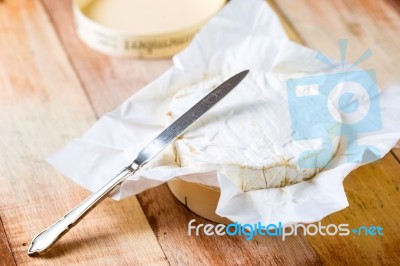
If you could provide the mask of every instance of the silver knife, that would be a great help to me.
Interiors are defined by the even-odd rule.
[[[117,175],[97,191],[92,194],[58,221],[34,237],[28,250],[28,255],[32,256],[44,253],[75,225],[99,203],[117,186],[131,176],[164,149],[172,141],[180,135],[198,119],[231,91],[235,87],[242,81],[244,77],[248,74],[249,70],[245,70],[235,75],[221,84],[192,107],[174,122],[141,150],[136,158],[130,165],[126,167]]]

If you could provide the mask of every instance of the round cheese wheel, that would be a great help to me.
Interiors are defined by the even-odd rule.
[[[311,178],[322,169],[321,164],[322,159],[324,166],[331,159],[338,148],[339,140],[333,136],[327,140],[315,139],[294,140],[286,88],[286,81],[288,77],[281,75],[274,75],[256,71],[250,71],[246,78],[229,94],[203,116],[185,133],[173,143],[177,164],[183,167],[191,167],[199,171],[209,171],[216,170],[223,174],[244,191],[248,191],[260,189],[282,187],[304,181]],[[193,105],[227,78],[223,76],[217,76],[200,82],[180,90],[172,99],[167,114],[167,123],[174,121]],[[320,125],[310,125],[311,129],[315,126],[320,131],[325,131],[327,135],[332,134],[335,128],[340,127],[340,121],[333,121],[327,118],[327,122]],[[314,165],[303,168],[299,164],[299,159],[307,153],[307,161]],[[311,105],[311,111],[318,115],[318,109],[313,110]]]

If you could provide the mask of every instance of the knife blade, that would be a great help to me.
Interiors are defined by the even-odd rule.
[[[42,254],[49,250],[55,243],[75,225],[110,193],[119,185],[132,175],[168,146],[168,144],[183,133],[196,121],[205,113],[221,100],[241,82],[250,70],[245,70],[233,76],[224,82],[208,94],[157,136],[139,152],[135,160],[130,165],[126,167],[118,174],[97,191],[92,194],[73,209],[52,225],[34,237],[28,250],[28,255],[32,256]]]

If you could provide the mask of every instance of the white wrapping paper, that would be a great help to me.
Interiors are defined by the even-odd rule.
[[[168,125],[166,114],[171,99],[179,90],[210,77],[220,75],[229,76],[246,69],[280,75],[290,75],[294,73],[316,74],[329,71],[329,67],[314,59],[316,52],[292,42],[287,37],[277,17],[263,0],[233,0],[200,31],[188,48],[173,58],[173,66],[163,75],[134,95],[113,111],[103,116],[82,138],[71,141],[68,145],[48,159],[51,164],[65,175],[89,190],[95,191],[135,158],[140,149]],[[243,192],[221,173],[207,169],[178,167],[174,159],[172,148],[168,148],[150,163],[121,185],[120,189],[113,194],[113,198],[117,200],[128,197],[177,177],[188,181],[220,187],[221,193],[217,213],[239,223],[274,223],[281,222],[285,225],[300,222],[315,222],[334,212],[345,208],[348,204],[342,183],[344,178],[361,163],[348,163],[345,158],[346,150],[342,145],[335,160],[339,163],[333,168],[322,171],[310,180],[285,187]],[[399,111],[398,103],[400,89],[393,89],[380,96],[383,128],[378,132],[362,134],[356,141],[372,144],[379,149],[381,155],[387,154],[400,138]]]

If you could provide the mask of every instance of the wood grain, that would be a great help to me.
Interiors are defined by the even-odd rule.
[[[1,126],[0,135],[0,215],[10,243],[10,248],[17,264],[42,265],[79,265],[83,263],[99,265],[167,264],[166,259],[135,197],[120,203],[108,200],[99,206],[68,234],[47,254],[41,257],[33,258],[28,257],[26,252],[32,237],[64,214],[87,196],[88,192],[57,173],[44,161],[45,157],[54,152],[74,137],[79,136],[95,122],[95,116],[84,91],[59,41],[44,9],[40,2],[31,0],[13,0],[0,4],[0,122]],[[10,261],[9,252],[2,237],[1,254],[4,259]],[[1,263],[8,264],[6,260]]]
[[[276,5],[289,21],[290,25],[303,37],[297,40],[325,53],[334,58],[340,58],[337,42],[339,38],[349,38],[349,61],[354,61],[365,49],[370,48],[375,55],[362,64],[363,68],[373,68],[377,73],[379,85],[384,88],[396,84],[400,84],[400,78],[397,74],[398,70],[396,66],[400,57],[400,40],[396,37],[400,29],[400,18],[385,1],[360,1],[356,0],[346,1],[276,1]],[[360,236],[336,237],[308,236],[307,238],[321,258],[324,264],[332,265],[365,264],[398,265],[400,261],[400,232],[396,217],[400,217],[400,211],[397,205],[400,200],[400,166],[399,161],[393,154],[400,158],[399,148],[394,150],[378,162],[364,166],[351,173],[346,179],[344,183],[350,206],[344,210],[334,214],[322,220],[323,224],[335,223],[333,224],[347,223],[353,228],[363,225],[367,226],[376,225],[383,226],[385,233],[383,237]]]
[[[395,148],[397,149],[393,149],[392,151],[395,156],[400,164],[400,148]]]
[[[200,217],[192,212],[184,205],[179,202],[171,193],[166,184],[144,192],[138,195],[138,199],[169,261],[173,265],[261,265],[265,264],[272,265],[321,265],[321,260],[315,254],[303,237],[291,237],[284,241],[278,238],[272,237],[262,237],[258,236],[247,242],[243,237],[217,236],[205,236],[204,234],[188,236],[188,222],[195,218],[194,224],[204,223],[213,223]]]
[[[349,203],[349,207],[342,211],[333,214],[322,220],[322,224],[349,224],[350,229],[362,226],[382,226],[384,236],[357,236],[351,233],[349,236],[331,236],[327,237],[319,236],[311,236],[307,237],[310,242],[325,264],[332,265],[400,265],[400,231],[398,227],[398,217],[400,217],[400,211],[398,204],[400,201],[400,177],[399,179],[400,166],[392,154],[390,153],[378,162],[364,166],[351,173],[346,179],[344,184]]]
[[[71,62],[77,73],[87,94],[89,95],[89,99],[95,110],[97,117],[111,110],[134,93],[146,85],[156,77],[163,73],[171,64],[171,60],[136,60],[120,57],[112,57],[101,54],[89,48],[78,39],[74,26],[72,17],[71,4],[71,0],[62,0],[58,1],[48,0],[42,0],[54,25],[66,51],[68,52]]]
[[[14,258],[12,254],[11,250],[5,230],[0,215],[0,265],[16,265]]]
[[[400,84],[400,78],[397,65],[400,60],[400,44],[398,36],[400,31],[400,17],[398,12],[390,5],[388,1],[381,0],[377,1],[373,0],[349,0],[329,1],[303,0],[297,1],[284,0],[275,2],[282,12],[296,31],[300,34],[303,41],[307,46],[320,51],[332,58],[340,59],[340,52],[338,43],[339,39],[348,39],[349,43],[346,60],[349,62],[355,62],[358,57],[367,49],[371,49],[373,56],[364,61],[360,66],[367,69],[370,68],[376,71],[378,84],[383,89],[391,86]]]

